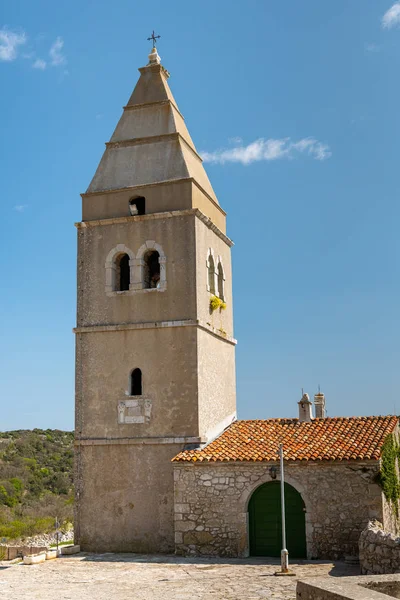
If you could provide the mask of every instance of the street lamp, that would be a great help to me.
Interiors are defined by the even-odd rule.
[[[284,478],[283,444],[280,444],[279,448],[280,464],[281,486],[281,505],[282,527],[282,539],[281,562],[281,571],[275,573],[275,575],[282,576],[292,576],[296,574],[289,570],[289,560],[288,562],[289,555],[288,551],[286,547],[286,533],[285,510]]]
[[[274,465],[272,465],[269,470],[269,472],[271,479],[275,480],[277,476],[277,467]]]

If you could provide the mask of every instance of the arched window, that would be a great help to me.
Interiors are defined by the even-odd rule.
[[[130,284],[130,271],[129,258],[128,254],[122,254],[117,257],[116,264],[116,291],[125,291],[129,290]]]
[[[207,265],[208,271],[208,289],[210,293],[215,294],[215,267],[214,258],[212,254],[210,253],[208,257],[208,261]]]
[[[158,251],[154,250],[149,250],[144,256],[143,284],[144,289],[152,289],[160,287],[160,255]]]
[[[106,280],[105,292],[109,295],[114,295],[118,292],[131,290],[132,285],[132,281],[134,277],[133,271],[135,256],[128,246],[119,243],[117,246],[110,250],[107,256],[105,264]]]
[[[139,215],[144,215],[145,213],[145,197],[135,197],[129,200],[129,207],[130,213],[132,216]]]
[[[225,278],[223,268],[221,261],[218,262],[217,274],[218,290],[218,294],[219,298],[223,301],[225,301],[224,292],[224,282]]]
[[[134,280],[140,282],[137,289],[147,290],[152,289],[159,291],[163,291],[167,289],[166,270],[166,257],[162,247],[158,243],[153,240],[148,240],[140,247],[136,255],[137,273],[134,270]]]
[[[135,368],[131,373],[130,378],[130,389],[129,391],[131,396],[138,396],[142,395],[142,373],[140,369],[139,368]]]

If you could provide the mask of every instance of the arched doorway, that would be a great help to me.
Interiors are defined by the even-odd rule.
[[[282,541],[282,529],[280,487],[280,481],[274,481],[263,484],[254,491],[249,503],[249,533],[250,555],[255,556],[263,556],[280,557]],[[285,483],[285,506],[287,549],[291,558],[306,558],[305,511],[305,504],[299,492],[289,484]]]

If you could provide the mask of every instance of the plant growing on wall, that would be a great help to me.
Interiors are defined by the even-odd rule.
[[[227,306],[225,302],[213,294],[210,299],[210,311],[213,313],[216,309],[225,310]]]
[[[214,327],[214,320],[213,313],[219,309],[220,315],[220,327],[218,330],[219,333],[225,337],[227,336],[226,332],[223,328],[222,323],[222,314],[221,316],[222,311],[226,309],[227,305],[222,299],[214,295],[211,295],[209,306],[211,315],[212,327]]]
[[[392,507],[392,508],[397,518],[398,517],[399,511],[400,488],[400,484],[398,476],[398,470],[397,461],[400,455],[400,447],[397,443],[393,434],[387,435],[387,437],[382,447],[381,456],[381,465],[379,474],[377,476],[377,482],[383,490],[386,499]]]
[[[220,334],[226,337],[226,332],[222,326],[222,314],[221,316],[222,311],[226,309],[226,303],[217,296],[212,295],[210,299],[210,311],[211,315],[212,327],[214,327],[214,312],[219,309],[220,319],[220,326],[218,330]]]

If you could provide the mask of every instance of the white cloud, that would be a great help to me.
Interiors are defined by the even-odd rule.
[[[18,32],[9,30],[4,26],[0,31],[0,61],[12,61],[16,59],[18,54],[18,47],[25,44],[27,39],[25,32]]]
[[[228,142],[231,144],[241,144],[243,141],[242,137],[236,136],[228,139]]]
[[[27,208],[28,205],[15,205],[14,208],[15,211],[20,213],[24,212],[25,208]]]
[[[57,38],[50,48],[49,54],[51,61],[51,66],[60,66],[64,65],[68,62],[62,52],[63,47],[65,43],[61,37],[57,37]]]
[[[394,3],[389,10],[383,15],[382,20],[382,24],[383,28],[387,28],[388,29],[392,28],[396,26],[400,26],[400,1]]]
[[[366,43],[365,46],[365,51],[368,53],[376,53],[380,51],[380,49],[378,45],[374,43]]]
[[[50,65],[56,67],[65,67],[67,61],[63,52],[64,42],[61,36],[58,36],[49,49],[49,59],[45,60],[37,57],[34,47],[29,47],[19,55],[24,59],[32,60],[32,68],[43,71]],[[18,58],[20,46],[26,44],[28,38],[24,31],[11,30],[4,26],[0,31],[0,61],[13,61]],[[64,68],[63,72],[63,77],[69,74]],[[39,38],[35,38],[33,42],[37,42]]]
[[[45,70],[47,65],[46,61],[45,61],[41,59],[36,59],[32,66],[33,68],[41,70]]]
[[[223,164],[227,162],[242,163],[240,164],[247,165],[257,161],[270,161],[284,158],[288,159],[293,158],[299,154],[306,154],[317,160],[321,161],[329,158],[332,154],[329,146],[320,142],[314,138],[304,138],[296,142],[292,141],[290,138],[276,139],[267,139],[260,138],[246,146],[241,145],[234,148],[223,149],[212,152],[200,152],[204,162]]]

